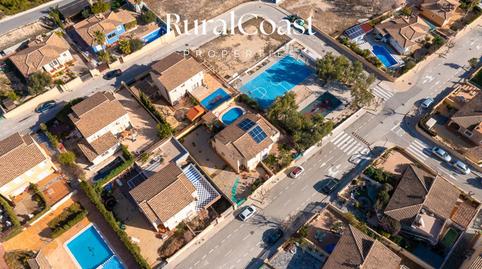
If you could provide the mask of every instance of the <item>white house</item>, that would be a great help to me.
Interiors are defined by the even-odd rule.
[[[160,170],[129,191],[131,195],[136,202],[140,210],[146,217],[156,230],[161,230],[163,227],[172,230],[182,221],[197,214],[196,209],[197,192],[193,184],[188,179],[181,169],[175,163],[171,163]]]
[[[53,33],[45,40],[41,38],[31,41],[28,45],[28,47],[9,57],[11,61],[26,79],[31,74],[38,71],[44,71],[52,75],[54,75],[67,67],[67,64],[75,61],[69,50],[70,46],[64,38],[55,33]]]
[[[159,92],[171,105],[175,105],[181,97],[183,97],[187,92],[191,92],[195,89],[203,84],[204,74],[203,68],[195,59],[190,56],[185,56],[179,53],[173,53],[168,56],[160,60],[152,65],[150,75],[152,80],[159,90]]]
[[[69,116],[79,132],[83,139],[78,145],[80,149],[91,163],[95,166],[111,156],[116,152],[120,145],[116,135],[131,127],[131,124],[128,113],[112,93],[108,93],[98,92],[77,104],[72,107],[73,112]]]
[[[275,127],[259,114],[247,113],[239,118],[216,135],[212,140],[212,145],[216,152],[238,173],[242,170],[254,170],[259,163],[268,155],[274,145],[279,139],[280,133]]]
[[[13,197],[23,192],[28,187],[30,183],[36,183],[44,179],[55,171],[55,167],[41,147],[28,135],[21,135],[16,133],[0,141],[0,169],[1,173],[0,182],[0,194],[7,198]]]

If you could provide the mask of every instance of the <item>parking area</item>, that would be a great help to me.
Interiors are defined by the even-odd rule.
[[[136,152],[140,152],[154,143],[159,140],[156,128],[156,122],[142,106],[137,101],[126,88],[122,88],[120,91],[116,92],[115,96],[127,111],[128,111],[130,120],[133,126],[132,134],[126,134],[121,143],[125,144],[129,149],[131,151]]]

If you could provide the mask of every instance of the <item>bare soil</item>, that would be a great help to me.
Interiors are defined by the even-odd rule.
[[[43,22],[39,21],[33,23],[25,25],[19,28],[10,31],[0,36],[0,50],[3,50],[12,46],[27,39],[36,37],[37,36],[46,33],[51,30]]]
[[[400,6],[405,1],[399,0],[285,0],[281,6],[291,12],[305,19],[312,16],[314,25],[322,31],[332,36],[338,36],[347,28],[359,22]]]
[[[228,79],[244,71],[274,51],[289,40],[288,36],[275,34],[267,35],[262,34],[259,28],[262,19],[258,18],[252,19],[244,23],[243,27],[245,31],[251,33],[257,29],[258,35],[244,35],[237,29],[234,35],[228,35],[219,37],[212,41],[201,46],[195,53],[199,56],[222,77]],[[266,33],[271,32],[270,26],[266,23]]]

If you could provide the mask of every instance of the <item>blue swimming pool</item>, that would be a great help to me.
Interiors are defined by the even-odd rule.
[[[393,66],[393,65],[397,64],[397,61],[393,58],[388,50],[384,47],[375,45],[372,51],[382,63],[384,66],[389,67]]]
[[[213,110],[219,106],[223,103],[231,98],[229,94],[222,88],[218,88],[218,89],[205,98],[200,102],[203,107],[209,110]]]
[[[222,122],[226,125],[229,125],[245,113],[244,109],[243,109],[240,107],[233,107],[223,114],[221,118]]]
[[[113,252],[101,236],[95,227],[91,225],[68,242],[66,246],[82,269],[92,269],[96,268],[113,269],[125,269],[117,256]]]
[[[262,109],[268,108],[274,101],[277,97],[283,95],[297,85],[304,81],[310,75],[314,74],[314,70],[308,66],[302,61],[300,61],[289,55],[283,58],[259,75],[242,86],[240,90],[258,102],[258,103]]]

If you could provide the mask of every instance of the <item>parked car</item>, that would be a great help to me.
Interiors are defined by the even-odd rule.
[[[455,170],[456,170],[461,173],[465,175],[469,174],[471,171],[469,167],[466,164],[459,160],[457,160],[452,164]]]
[[[256,212],[256,208],[252,206],[248,206],[237,216],[241,219],[239,220],[245,221],[252,217]]]
[[[103,77],[103,78],[107,80],[114,79],[112,78],[118,77],[122,74],[122,70],[120,69],[114,69],[116,70],[112,70],[106,73]]]
[[[432,104],[433,104],[434,100],[433,98],[427,98],[421,103],[421,107],[425,109],[429,108]]]
[[[444,150],[438,147],[433,147],[432,149],[432,153],[441,159],[447,162],[450,162],[452,159],[452,157]]]
[[[304,171],[304,168],[300,166],[297,166],[293,168],[289,175],[292,178],[296,178],[300,176]]]
[[[322,192],[328,195],[332,193],[336,187],[338,183],[338,180],[334,178],[330,178],[322,188]]]
[[[275,244],[279,239],[283,237],[284,233],[282,229],[280,227],[266,231],[270,233],[266,236],[265,242],[266,244],[271,245]]]
[[[47,111],[52,108],[56,105],[56,102],[53,100],[51,100],[40,104],[36,107],[35,112],[40,113],[46,112]]]

